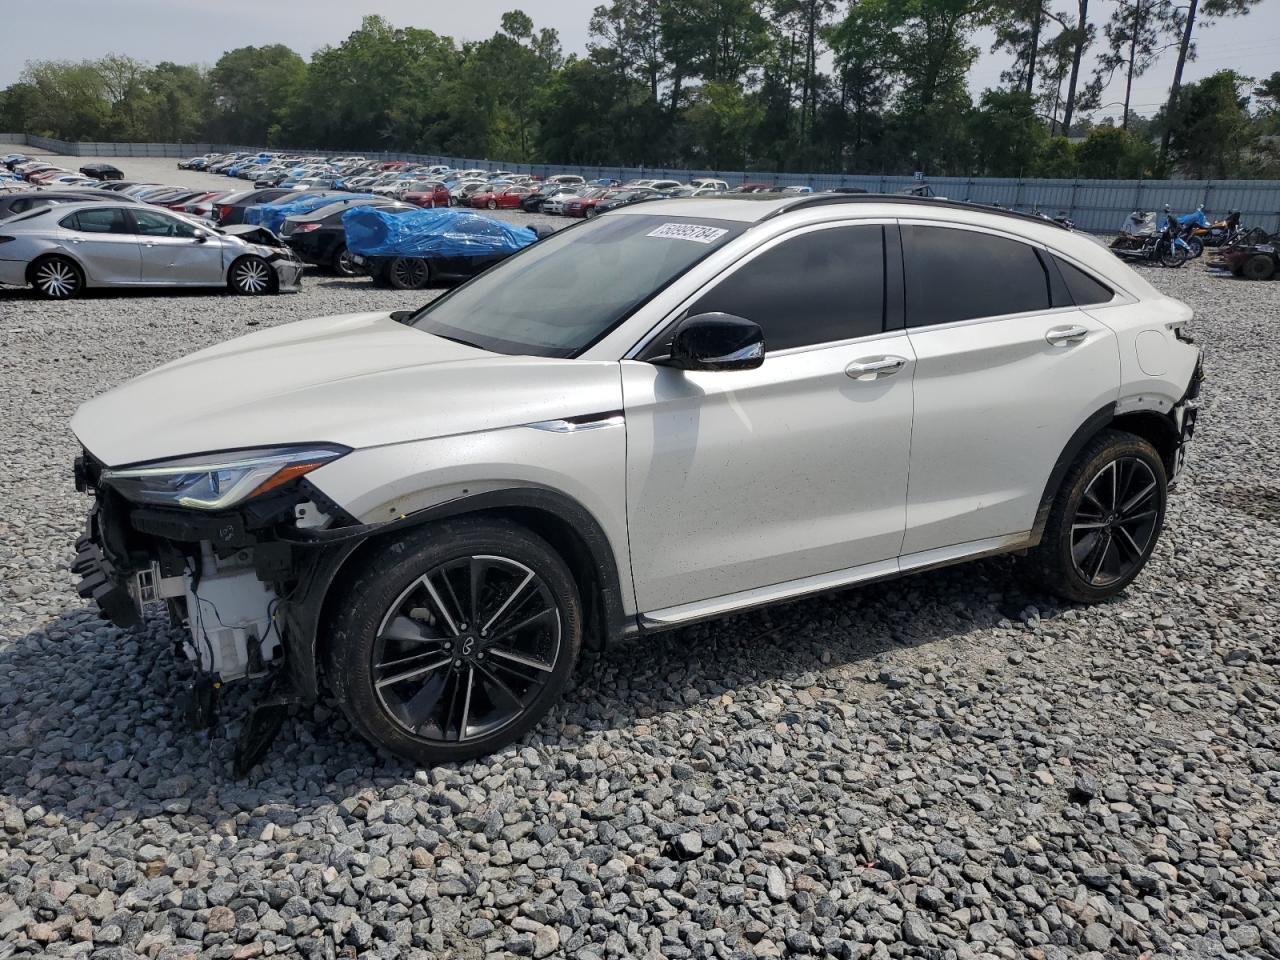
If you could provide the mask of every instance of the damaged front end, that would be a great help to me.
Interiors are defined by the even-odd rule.
[[[228,681],[271,676],[271,694],[256,708],[236,754],[240,772],[254,765],[270,744],[288,703],[315,697],[314,670],[299,682],[286,667],[291,600],[308,594],[308,574],[322,557],[306,533],[354,521],[305,479],[307,473],[349,452],[344,446],[314,445],[239,451],[108,469],[87,452],[75,463],[76,487],[95,496],[71,570],[80,577],[79,595],[96,603],[104,617],[124,628],[139,624],[148,610],[166,606],[172,622],[188,631],[177,647],[194,668],[194,678],[180,694],[179,708],[193,727],[208,727],[215,717],[217,690]]]

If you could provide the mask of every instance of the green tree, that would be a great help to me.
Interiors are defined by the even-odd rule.
[[[249,145],[271,143],[280,137],[289,117],[291,107],[301,90],[307,76],[307,63],[295,52],[280,43],[260,47],[246,46],[226,52],[218,59],[209,76],[216,107],[212,128],[216,139]]]
[[[1169,144],[1168,157],[1190,176],[1196,179],[1238,177],[1245,169],[1244,152],[1256,135],[1248,111],[1249,97],[1241,91],[1248,88],[1250,81],[1231,70],[1222,70],[1198,82],[1183,86],[1173,112],[1157,119]]]
[[[1177,27],[1169,4],[1160,0],[1120,0],[1103,30],[1108,48],[1099,56],[1096,75],[1101,86],[1108,86],[1118,72],[1122,75],[1124,82],[1121,119],[1121,126],[1127,130],[1130,117],[1133,81],[1144,74],[1154,63],[1163,49],[1162,45],[1169,30]]]
[[[448,134],[452,107],[440,95],[441,88],[457,76],[461,57],[450,39],[425,29],[396,27],[380,17],[370,16],[337,47],[324,47],[315,54],[286,116],[294,143],[361,149],[439,150]]]
[[[691,142],[691,159],[698,165],[713,169],[747,169],[752,165],[749,152],[750,132],[760,119],[760,107],[758,102],[744,94],[739,84],[708,80],[696,90],[686,116]]]
[[[1195,53],[1193,38],[1197,24],[1207,27],[1212,25],[1215,19],[1246,15],[1261,0],[1202,0],[1187,0],[1186,8],[1176,8],[1173,15],[1181,26],[1181,37],[1168,99],[1164,111],[1166,117],[1176,116],[1185,64],[1189,59],[1194,59]],[[1161,159],[1169,155],[1172,131],[1172,127],[1166,123],[1161,144]]]
[[[1149,142],[1136,136],[1130,131],[1115,127],[1096,127],[1076,150],[1077,170],[1079,177],[1094,179],[1130,179],[1150,176],[1156,161],[1155,151]]]
[[[34,119],[39,109],[40,92],[32,83],[17,82],[0,91],[0,130],[7,132],[38,132]]]
[[[987,90],[982,95],[979,106],[972,115],[971,124],[975,158],[975,171],[982,175],[1001,177],[1020,177],[1033,175],[1049,139],[1048,132],[1036,113],[1035,97],[1022,90],[1012,91]]]

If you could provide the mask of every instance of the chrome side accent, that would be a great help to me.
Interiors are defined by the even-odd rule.
[[[659,629],[720,616],[750,608],[865,583],[892,578],[904,573],[914,573],[960,562],[1017,550],[1030,545],[1031,533],[1024,533],[988,538],[947,547],[932,549],[894,559],[878,561],[832,572],[645,613],[641,615],[642,625],[648,629]]]
[[[531,428],[556,433],[571,433],[594,429],[618,426],[625,424],[625,418],[622,412],[612,412],[608,413],[542,421],[525,425]]]

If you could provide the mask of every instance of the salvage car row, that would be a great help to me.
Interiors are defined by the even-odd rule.
[[[174,286],[225,287],[241,295],[296,291],[305,263],[348,276],[368,273],[377,284],[413,290],[434,282],[465,278],[539,239],[537,231],[505,226],[489,217],[457,209],[426,210],[379,193],[267,187],[228,191],[175,187],[118,179],[47,190],[25,182],[23,191],[0,195],[0,284],[31,285],[40,298],[70,299],[93,287]],[[361,235],[377,240],[362,250],[352,251],[347,242],[346,216],[359,209],[374,227]],[[21,176],[29,161],[13,154],[0,162]]]

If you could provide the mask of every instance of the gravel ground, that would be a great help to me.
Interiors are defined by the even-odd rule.
[[[211,733],[189,733],[172,719],[171,692],[187,675],[170,654],[163,620],[131,632],[106,625],[77,598],[66,567],[87,501],[71,488],[68,418],[79,402],[161,362],[255,328],[319,314],[413,306],[423,298],[311,274],[299,295],[248,301],[223,295],[99,295],[77,304],[43,304],[20,292],[2,293],[0,524],[0,955],[129,957],[375,956],[764,957],[810,954],[852,957],[1280,956],[1280,764],[1277,626],[1280,619],[1280,433],[1279,286],[1211,278],[1198,266],[1149,274],[1156,284],[1195,306],[1209,377],[1192,464],[1151,567],[1123,597],[1099,608],[1070,607],[1022,590],[999,559],[724,619],[586,659],[575,688],[531,738],[485,761],[421,771],[369,750],[328,703],[303,712],[287,725],[263,766],[244,782],[231,779],[228,757],[251,691],[230,692],[221,722]]]

